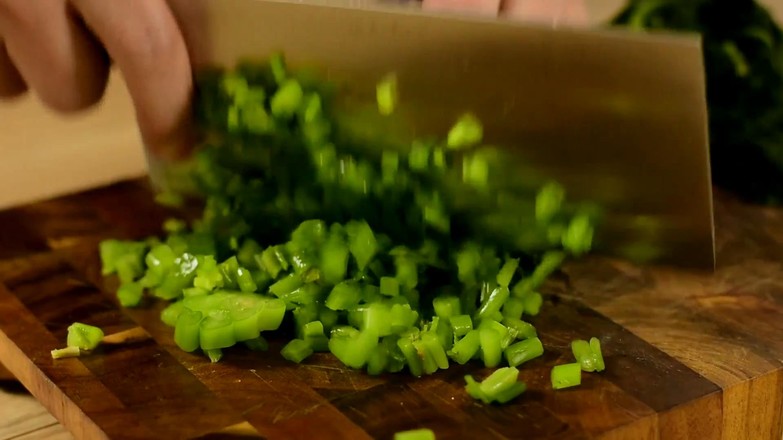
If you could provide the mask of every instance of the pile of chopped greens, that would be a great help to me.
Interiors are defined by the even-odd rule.
[[[624,9],[612,20],[612,24],[640,30],[647,29],[666,29],[697,32],[702,35],[707,85],[712,170],[715,183],[754,202],[776,204],[783,202],[783,33],[768,11],[754,0],[630,0]]]
[[[515,368],[543,354],[544,348],[529,318],[538,314],[544,301],[538,290],[567,257],[583,255],[591,249],[594,221],[589,211],[566,206],[564,189],[552,181],[527,198],[492,190],[493,151],[482,145],[483,131],[480,121],[470,113],[458,118],[442,140],[418,140],[406,148],[381,148],[346,134],[334,120],[328,86],[295,76],[278,55],[267,62],[210,72],[199,79],[197,109],[206,140],[196,153],[190,175],[203,199],[203,212],[197,220],[171,219],[164,224],[167,236],[139,241],[106,240],[99,245],[104,276],[116,274],[121,284],[116,294],[123,307],[138,307],[146,296],[169,302],[160,318],[172,328],[177,346],[187,352],[203,352],[215,363],[237,345],[260,351],[268,349],[267,338],[274,334],[288,341],[279,354],[295,363],[305,362],[314,352],[330,352],[345,365],[374,375],[407,371],[416,377],[474,360],[488,367],[510,366],[479,384],[470,378],[468,390],[485,401],[507,402],[525,390]],[[380,80],[377,90],[379,114],[387,115],[395,112],[397,82],[393,74]],[[579,353],[594,360],[591,344]],[[519,225],[521,229],[496,233],[507,225]],[[516,201],[501,207],[498,197]],[[509,233],[524,239],[507,240]]]

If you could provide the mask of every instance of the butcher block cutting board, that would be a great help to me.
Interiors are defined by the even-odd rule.
[[[528,439],[781,439],[783,423],[783,212],[744,205],[722,195],[716,200],[719,268],[715,274],[662,268],[642,268],[595,256],[569,265],[545,287],[546,301],[541,314],[533,319],[546,349],[545,355],[522,366],[521,375],[529,391],[507,406],[484,405],[466,396],[463,375],[487,375],[481,365],[457,366],[417,380],[405,374],[375,377],[344,368],[328,354],[314,355],[298,366],[279,356],[280,341],[274,341],[267,354],[228,349],[220,363],[212,364],[203,356],[181,352],[173,343],[171,331],[159,321],[160,306],[123,311],[112,297],[117,280],[101,276],[96,244],[105,237],[140,238],[157,233],[166,213],[154,205],[148,188],[141,181],[129,181],[102,188],[0,212],[0,359],[77,438],[158,439],[199,438],[340,439],[390,438],[398,431],[427,426],[441,439],[523,438]],[[584,373],[582,386],[553,392],[549,383],[549,371],[554,364],[572,362],[569,341],[594,336],[601,338],[607,367],[603,373]],[[52,360],[49,350],[65,345],[66,327],[75,321],[98,325],[111,335],[128,330],[139,337],[132,343],[100,349],[88,357]]]

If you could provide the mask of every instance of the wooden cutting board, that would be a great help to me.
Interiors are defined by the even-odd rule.
[[[267,354],[230,349],[219,364],[176,349],[170,330],[158,320],[159,307],[121,311],[111,295],[116,281],[101,278],[96,243],[107,237],[139,238],[156,233],[165,213],[153,205],[147,189],[141,182],[131,181],[92,191],[0,212],[0,358],[36,397],[78,438],[150,438],[391,439],[395,431],[424,427],[434,429],[438,439],[474,438],[743,439],[754,440],[781,439],[783,423],[783,212],[746,206],[723,196],[717,199],[719,270],[714,274],[637,267],[597,257],[571,264],[546,287],[546,306],[535,320],[547,353],[524,366],[521,376],[530,389],[512,405],[486,406],[470,399],[463,390],[463,374],[486,375],[479,366],[455,367],[417,380],[404,374],[373,378],[362,372],[346,370],[327,354],[315,355],[299,366],[282,360],[277,343]],[[64,345],[67,326],[75,320],[101,326],[109,334],[135,329],[147,335],[134,344],[100,350],[89,357],[52,361],[49,350]],[[556,363],[571,362],[569,341],[593,336],[602,339],[607,369],[601,374],[584,374],[582,387],[555,392],[549,386],[549,369]]]

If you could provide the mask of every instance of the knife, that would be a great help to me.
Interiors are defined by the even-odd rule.
[[[697,35],[661,33],[642,34],[615,29],[553,29],[494,18],[422,11],[414,6],[363,1],[331,0],[286,2],[274,0],[170,0],[187,42],[194,70],[215,66],[231,67],[241,60],[262,58],[281,51],[293,68],[315,68],[326,79],[339,85],[344,109],[359,112],[375,104],[375,83],[391,71],[399,80],[400,102],[394,126],[398,137],[443,135],[460,115],[472,111],[484,124],[485,142],[502,147],[510,158],[502,178],[508,185],[533,188],[553,178],[564,186],[571,200],[596,202],[606,213],[595,238],[597,252],[645,263],[660,263],[702,268],[715,268],[715,243],[708,141],[705,79],[700,40]]]

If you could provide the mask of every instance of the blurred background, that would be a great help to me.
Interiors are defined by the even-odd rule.
[[[79,114],[66,116],[57,115],[42,107],[34,96],[28,94],[16,100],[0,102],[0,209],[17,204],[92,187],[132,177],[142,176],[146,171],[146,164],[135,125],[132,106],[119,76],[115,72],[110,81],[106,97],[99,106]],[[623,6],[625,0],[586,0],[591,25],[602,25]],[[759,0],[772,11],[779,23],[783,23],[783,0]]]

